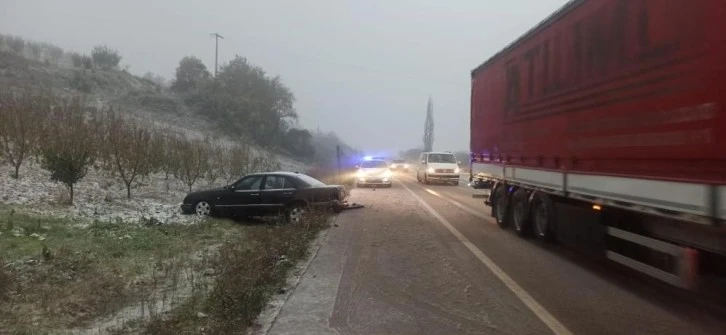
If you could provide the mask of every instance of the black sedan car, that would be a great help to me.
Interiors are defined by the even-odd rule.
[[[248,175],[230,185],[220,188],[189,193],[184,199],[181,208],[183,213],[205,216],[258,216],[277,215],[285,213],[289,221],[296,222],[300,220],[305,210],[314,207],[331,208],[336,211],[340,210],[347,195],[344,186],[336,185],[327,185],[320,181],[304,174],[288,172],[268,172]]]

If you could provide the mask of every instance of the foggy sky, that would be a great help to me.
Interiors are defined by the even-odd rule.
[[[194,55],[202,59],[212,73],[214,64],[214,40],[209,34],[216,31],[226,38],[220,41],[220,64],[239,54],[274,75],[279,75],[294,93],[301,126],[314,130],[319,126],[324,131],[335,131],[343,140],[360,149],[374,151],[400,150],[421,146],[427,99],[431,96],[434,103],[435,135],[434,150],[468,150],[470,71],[566,2],[562,0],[266,0],[255,1],[235,0],[201,1],[181,0],[0,0],[0,33],[19,35],[28,39],[51,42],[67,50],[89,53],[93,45],[106,44],[120,51],[123,65],[130,65],[130,72],[141,75],[149,70],[171,80],[179,60],[185,55]]]

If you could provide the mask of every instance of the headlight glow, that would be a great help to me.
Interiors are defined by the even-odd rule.
[[[388,170],[387,170],[383,173],[383,177],[386,178],[390,178],[392,175],[392,171]]]
[[[433,167],[429,167],[427,170],[428,173],[435,173],[435,171]]]
[[[404,168],[408,169],[409,168],[409,164],[404,164]]]
[[[356,172],[357,177],[361,178],[364,177],[365,177],[366,173],[361,169]]]
[[[456,173],[460,173],[460,168],[458,167],[454,169],[455,174]]]

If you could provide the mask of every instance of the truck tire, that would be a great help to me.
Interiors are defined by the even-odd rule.
[[[512,207],[512,220],[514,229],[516,234],[522,237],[528,236],[531,231],[531,210],[529,202],[529,194],[525,189],[519,188],[513,195],[511,199]]]
[[[556,232],[556,216],[554,204],[550,196],[545,193],[537,192],[533,197],[531,213],[533,230],[535,236],[538,240],[546,242],[552,242],[555,240]]]
[[[492,210],[496,221],[500,228],[507,228],[510,215],[509,197],[507,193],[507,185],[502,184],[495,189],[494,198],[492,204]]]

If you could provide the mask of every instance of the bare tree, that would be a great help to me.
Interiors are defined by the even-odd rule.
[[[223,170],[223,175],[228,185],[234,181],[249,173],[250,173],[253,159],[251,149],[249,145],[241,144],[234,145],[234,147],[227,149],[223,155],[224,158],[222,162]]]
[[[180,141],[180,136],[166,129],[162,129],[162,130],[155,132],[154,149],[154,154],[155,160],[158,160],[159,166],[159,170],[164,173],[166,181],[171,176],[176,174],[179,168],[179,161],[175,150],[179,147],[177,143]]]
[[[131,198],[131,188],[137,177],[148,175],[152,171],[153,166],[151,158],[152,146],[152,138],[150,129],[137,121],[129,118],[122,118],[114,109],[110,109],[104,112],[105,119],[104,126],[104,138],[106,145],[106,151],[105,158],[109,160],[108,164],[123,181],[127,190],[127,198]]]
[[[207,181],[210,185],[215,183],[220,177],[224,175],[224,148],[220,145],[216,139],[212,138],[208,138],[205,142],[207,146],[206,150],[208,154],[208,165],[205,172],[205,177]]]
[[[50,106],[51,102],[47,97],[27,91],[17,95],[8,92],[0,93],[0,148],[4,157],[15,169],[13,177],[19,179],[19,170],[24,161],[32,154],[40,133],[39,128],[39,122],[42,118],[42,114],[46,112]]]
[[[207,166],[207,162],[208,154],[206,150],[207,146],[204,140],[195,139],[176,141],[175,152],[180,165],[177,173],[177,177],[188,186],[190,193],[193,186],[196,182],[204,177]]]
[[[433,108],[433,104],[430,96],[429,98],[427,108],[427,114],[425,122],[424,137],[423,136],[424,148],[424,152],[432,151],[433,147],[434,139],[434,129]]]
[[[87,109],[81,99],[77,97],[56,104],[47,120],[43,143],[41,148],[42,166],[51,172],[51,179],[64,184],[68,187],[70,195],[70,203],[73,204],[74,194],[74,185],[86,175],[89,167],[94,161],[96,150],[96,141],[94,141],[94,131],[86,120]]]

